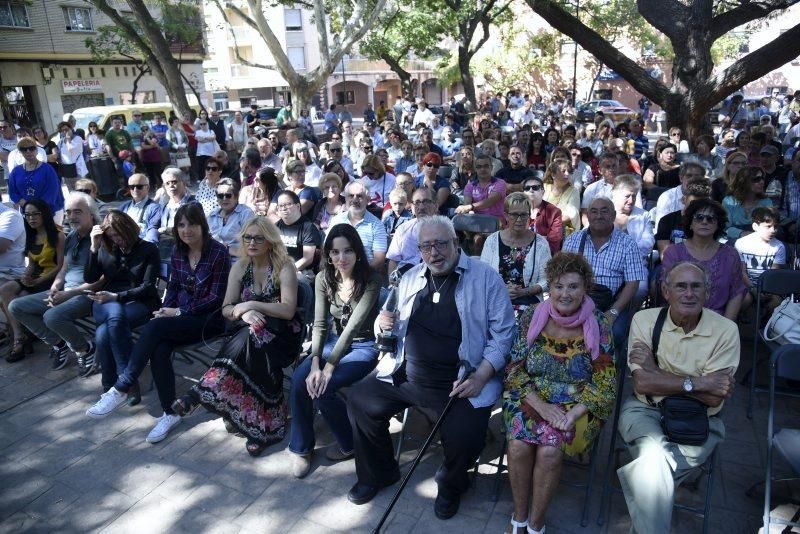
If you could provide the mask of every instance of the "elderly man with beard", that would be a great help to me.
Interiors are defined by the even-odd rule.
[[[83,354],[83,359],[79,361],[79,374],[84,377],[89,376],[95,370],[93,347],[75,325],[75,320],[92,314],[92,301],[86,297],[85,292],[100,289],[104,283],[102,278],[93,284],[85,283],[83,271],[89,256],[90,240],[89,235],[93,226],[100,223],[96,202],[86,193],[72,192],[65,203],[65,215],[72,229],[66,238],[63,267],[54,280],[49,291],[27,295],[14,299],[9,306],[9,311],[16,319],[50,347],[53,369],[61,369],[67,364],[69,351],[76,351]]]
[[[369,192],[365,186],[359,182],[350,182],[345,188],[345,197],[347,210],[332,218],[328,228],[331,228],[338,224],[349,224],[355,228],[361,238],[371,269],[379,273],[384,271],[388,239],[382,222],[374,215],[368,212],[366,208],[369,201]]]
[[[457,513],[461,495],[469,486],[468,472],[483,448],[491,410],[502,390],[502,373],[514,334],[514,316],[508,292],[502,279],[490,266],[459,252],[458,242],[451,220],[438,215],[422,219],[419,224],[419,247],[423,262],[407,272],[399,283],[397,312],[383,311],[375,321],[375,333],[393,330],[399,342],[395,356],[385,356],[378,365],[377,371],[354,386],[348,398],[348,410],[354,434],[357,481],[348,494],[348,499],[355,504],[364,504],[372,500],[381,489],[395,483],[400,477],[388,429],[391,416],[412,405],[432,411],[438,418],[451,396],[456,398],[440,429],[444,460],[436,475],[438,492],[433,510],[439,519],[448,519]],[[462,360],[477,369],[475,373],[458,385],[457,375]]]

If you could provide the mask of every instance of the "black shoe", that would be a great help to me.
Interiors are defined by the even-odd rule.
[[[141,401],[141,397],[140,386],[137,380],[130,388],[128,391],[128,396],[127,405],[131,407],[138,405]]]
[[[354,504],[359,505],[365,504],[371,501],[381,489],[395,484],[400,478],[399,472],[391,481],[385,484],[377,486],[374,486],[358,482],[350,489],[347,496],[348,500]]]
[[[66,366],[68,362],[69,349],[65,342],[62,341],[60,344],[51,347],[50,356],[52,359],[52,370],[59,370]]]
[[[83,378],[87,378],[96,372],[100,368],[95,357],[95,344],[89,340],[88,345],[88,350],[80,356],[78,358],[79,376]]]
[[[434,509],[436,517],[442,520],[446,520],[452,518],[458,511],[460,503],[460,495],[447,495],[440,490],[435,500]]]

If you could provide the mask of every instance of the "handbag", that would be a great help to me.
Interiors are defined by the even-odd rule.
[[[191,166],[191,162],[190,157],[186,156],[184,157],[180,157],[176,158],[176,166],[180,168],[189,167]]]
[[[62,178],[66,178],[69,179],[78,177],[77,169],[77,165],[74,163],[69,164],[63,163],[59,163],[59,172]]]
[[[657,405],[649,395],[645,397],[649,405],[658,407],[660,411],[660,424],[667,440],[678,444],[691,445],[702,445],[707,441],[709,433],[709,423],[706,405],[697,399],[684,395],[674,395],[665,397]],[[652,339],[652,349],[655,362],[658,367],[658,359],[657,354],[661,333],[668,311],[668,307],[663,307],[660,311],[653,330]]]
[[[512,299],[512,305],[519,306],[529,306],[537,304],[541,302],[537,295],[526,295]],[[532,264],[531,273],[528,282],[525,286],[530,288],[536,268],[536,235],[532,244],[533,250]]]
[[[793,302],[792,295],[783,300],[779,306],[774,310],[764,329],[763,335],[765,340],[777,343],[781,345],[790,344],[800,344],[800,303]]]

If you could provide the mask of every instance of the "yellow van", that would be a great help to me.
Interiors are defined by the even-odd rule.
[[[157,113],[163,115],[168,125],[169,113],[174,109],[172,103],[152,103],[150,104],[116,105],[87,107],[76,109],[71,113],[76,120],[76,129],[83,129],[88,135],[88,123],[93,122],[97,123],[100,129],[105,132],[111,128],[111,121],[115,116],[123,119],[123,127],[133,120],[132,113],[135,109],[142,113],[142,120],[148,124],[152,124],[154,117]],[[201,110],[200,105],[192,105],[191,108],[197,113]]]

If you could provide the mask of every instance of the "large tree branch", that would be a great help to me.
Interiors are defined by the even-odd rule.
[[[777,10],[784,9],[796,4],[799,0],[742,0],[738,6],[728,11],[722,13],[713,18],[710,28],[712,41],[715,41],[730,31],[740,26],[766,16],[772,12]]]
[[[800,40],[800,23],[785,32],[767,44],[753,51],[712,77],[696,90],[702,95],[701,101],[711,106],[722,100],[730,94],[744,85],[763,76],[789,62],[797,57],[797,44]]]
[[[273,65],[262,64],[253,62],[241,56],[239,45],[233,26],[219,0],[212,0],[218,9],[227,27],[234,42],[234,54],[237,60],[242,64],[251,67],[269,70],[277,70],[277,66]]]
[[[566,35],[574,36],[579,45],[588,50],[603,63],[613,69],[631,84],[638,91],[660,106],[670,91],[666,85],[648,75],[646,71],[634,61],[626,56],[596,32],[550,0],[525,0],[531,9],[544,19],[555,29]]]
[[[330,49],[328,39],[328,34],[325,14],[323,0],[315,0],[314,5],[314,11],[315,23],[317,27],[318,42],[321,60],[321,65],[330,66]],[[322,23],[318,22],[316,21],[322,21]]]
[[[685,34],[685,24],[688,18],[689,12],[687,6],[675,0],[637,0],[637,10],[646,21],[666,36],[672,41]]]

